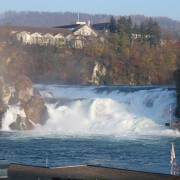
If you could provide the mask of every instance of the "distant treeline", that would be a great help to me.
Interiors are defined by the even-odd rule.
[[[23,11],[19,12],[13,11],[8,11],[0,15],[0,24],[8,24],[25,26],[44,27],[51,27],[65,25],[75,23],[78,19],[78,13],[68,12],[37,12]],[[175,33],[176,36],[180,37],[180,22],[171,19],[166,17],[152,17],[152,19],[156,21],[160,26],[162,28],[171,32]],[[84,13],[79,13],[80,21],[84,21],[88,22],[89,21],[93,24],[100,23],[109,22],[110,19],[112,15],[100,14],[93,14],[95,15]],[[131,18],[133,23],[138,25],[150,18],[142,15],[130,15]],[[114,15],[115,19],[119,19],[120,16],[115,16]]]
[[[111,42],[112,42],[115,48],[115,49],[120,51],[127,47],[130,48],[128,47],[132,46],[133,41],[138,41],[142,43],[148,42],[150,46],[155,46],[160,45],[161,41],[161,31],[158,23],[150,18],[150,19],[143,22],[139,25],[135,24],[133,26],[132,19],[129,17],[127,18],[123,16],[121,17],[117,20],[112,16],[110,20],[109,26],[109,30],[112,34],[111,38]]]

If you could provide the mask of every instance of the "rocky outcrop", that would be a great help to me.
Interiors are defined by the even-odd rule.
[[[26,104],[34,95],[34,91],[32,86],[33,84],[32,82],[27,76],[23,75],[19,75],[16,81],[15,82],[15,96],[17,97],[23,107],[23,104]]]
[[[176,115],[179,119],[180,117],[180,69],[177,69],[174,74],[175,83],[176,87],[176,92],[177,102]]]
[[[32,81],[25,75],[26,73],[25,65],[27,61],[25,59],[26,55],[22,48],[20,52],[15,46],[8,46],[4,41],[0,46],[0,131],[3,125],[5,130],[10,128],[14,130],[29,130],[33,129],[38,124],[44,124],[48,118],[47,108],[46,107],[43,98],[34,91]],[[9,113],[11,116],[10,118],[8,117]],[[6,122],[6,117],[8,119]]]
[[[24,128],[25,124],[24,122],[25,118],[23,118],[18,114],[15,122],[11,123],[9,127],[13,130],[25,130],[25,126]]]
[[[8,103],[11,96],[11,93],[7,85],[4,81],[2,75],[0,78],[0,129],[1,127],[1,122],[3,115],[6,111],[8,107]]]
[[[25,118],[18,115],[16,121],[14,122],[10,125],[11,129],[22,130],[29,130],[34,129],[35,125],[37,124],[41,124],[41,125],[45,124],[45,123],[48,118],[48,116],[47,109],[42,98],[38,95],[34,94],[34,90],[32,86],[33,85],[31,81],[27,76],[23,75],[19,75],[19,76],[15,82],[15,97],[19,100],[20,104],[24,111],[26,116]]]
[[[103,84],[103,80],[106,74],[106,70],[104,66],[97,62],[95,62],[95,66],[93,71],[92,80],[91,78],[91,83],[99,85],[97,84]]]
[[[34,129],[37,124],[39,124],[44,125],[48,118],[48,113],[44,101],[40,95],[36,93],[34,93],[33,84],[31,80],[25,75],[22,75],[18,74],[18,78],[17,76],[15,83],[14,81],[14,87],[15,91],[12,95],[9,88],[7,84],[3,81],[3,78],[0,78],[0,127],[1,129],[2,120],[4,113],[6,113],[9,104],[13,105],[18,104],[19,104],[20,108],[24,111],[25,115],[25,117],[20,115],[21,114],[17,114],[17,117],[14,122],[13,122],[9,125],[10,129],[15,130],[30,130]]]
[[[27,119],[31,121],[31,123],[36,124],[41,124],[41,125],[45,124],[45,123],[47,119],[47,110],[43,100],[40,96],[35,95],[35,96],[32,97],[27,103],[23,105],[23,108],[25,112],[26,116]]]

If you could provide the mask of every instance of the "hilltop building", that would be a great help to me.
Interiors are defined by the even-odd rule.
[[[49,44],[54,45],[64,45],[65,43],[65,37],[71,33],[72,32],[66,29],[47,28],[32,27],[18,26],[10,26],[10,29],[12,34],[16,35],[17,39],[23,43],[24,44],[36,44],[45,45]]]
[[[9,28],[12,34],[16,36],[16,38],[24,44],[32,44],[49,45],[47,44],[54,45],[60,47],[67,46],[71,48],[83,48],[86,44],[88,40],[94,38],[98,36],[98,32],[93,29],[84,22],[78,22],[75,24],[63,26],[59,26],[51,28],[30,27],[22,26],[9,26]]]
[[[88,41],[89,40],[98,36],[98,32],[93,29],[84,22],[80,22],[78,21],[74,24],[71,25],[59,26],[53,28],[60,29],[65,29],[71,31],[71,33],[68,33],[70,34],[66,36],[66,42],[68,46],[69,47],[74,48],[78,48],[80,49],[84,47]]]

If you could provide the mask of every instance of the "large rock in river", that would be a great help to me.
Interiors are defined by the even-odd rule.
[[[36,95],[32,97],[27,103],[22,106],[26,115],[26,118],[32,122],[34,124],[41,124],[41,125],[45,124],[46,121],[48,117],[46,105],[45,107],[43,99],[39,96]]]
[[[36,124],[40,124],[43,125],[47,121],[48,117],[47,109],[45,105],[44,100],[39,95],[35,95],[34,92],[34,90],[32,86],[33,85],[31,80],[26,76],[24,75],[20,75],[17,79],[15,83],[15,95],[16,97],[19,101],[21,106],[24,110],[26,117],[27,118],[21,117],[18,116],[18,117],[14,123],[9,126],[12,127],[10,128],[20,130],[18,129],[26,130],[30,130],[34,128]]]
[[[15,82],[15,92],[16,90],[15,94],[16,96],[22,104],[25,103],[27,103],[32,97],[33,95],[34,97],[34,91],[32,86],[33,84],[31,80],[25,75],[20,75]]]
[[[5,113],[8,107],[8,103],[11,96],[11,93],[7,85],[4,81],[2,75],[0,78],[0,129],[1,127],[1,122],[3,114]]]

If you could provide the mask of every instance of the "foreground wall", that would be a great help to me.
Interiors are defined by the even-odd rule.
[[[180,177],[178,176],[174,176],[162,174],[154,173],[147,173],[143,172],[126,170],[120,169],[116,169],[103,167],[93,166],[87,166],[85,165],[81,166],[59,167],[54,168],[38,167],[23,165],[15,164],[11,164],[8,171],[9,178],[15,180],[63,180],[67,179],[72,180],[82,180],[80,179],[89,180],[93,179],[92,180],[96,179],[101,180],[101,179],[106,180],[104,179],[115,180],[167,180],[176,180],[180,179]]]

